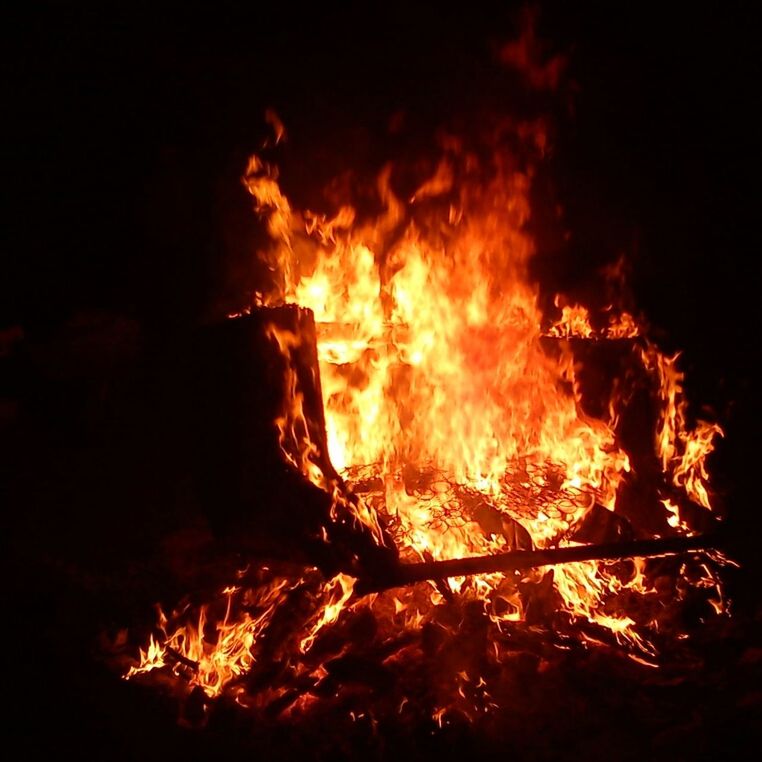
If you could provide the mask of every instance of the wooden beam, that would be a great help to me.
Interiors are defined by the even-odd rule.
[[[717,537],[712,535],[693,535],[630,541],[595,545],[587,545],[527,551],[517,551],[493,555],[409,564],[400,564],[381,578],[358,580],[355,592],[360,595],[429,580],[437,581],[444,578],[488,573],[521,571],[537,567],[591,560],[613,560],[637,557],[656,557],[717,548]]]

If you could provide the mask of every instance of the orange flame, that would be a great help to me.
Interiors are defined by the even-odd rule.
[[[535,247],[527,230],[532,167],[499,150],[486,165],[452,139],[445,139],[443,161],[405,202],[393,192],[391,165],[382,170],[376,186],[382,213],[365,220],[347,201],[332,217],[295,209],[279,186],[277,170],[254,155],[243,178],[273,242],[264,256],[279,281],[275,293],[257,297],[257,304],[295,303],[314,312],[328,451],[322,453],[307,416],[292,362],[286,362],[287,407],[276,421],[284,460],[332,497],[331,520],[361,522],[378,545],[384,543],[384,525],[396,542],[403,560],[433,560],[489,554],[532,545],[541,548],[574,544],[573,533],[595,505],[616,512],[619,489],[632,467],[617,437],[620,391],[616,385],[604,419],[591,418],[582,411],[570,338],[594,341],[640,337],[642,328],[631,314],[608,307],[608,326],[595,331],[586,307],[564,303],[560,319],[544,332],[538,287],[530,281],[528,266]],[[293,586],[283,580],[260,587],[242,613],[231,617],[231,603],[238,590],[226,590],[227,606],[210,640],[209,610],[202,606],[196,623],[178,622],[173,629],[160,616],[161,639],[152,638],[127,677],[164,667],[193,669],[189,681],[214,697],[255,663],[258,639]],[[656,652],[648,626],[611,602],[621,595],[653,597],[643,559],[633,559],[629,580],[611,562],[578,562],[526,573],[521,581],[551,580],[559,605],[569,618],[604,628],[640,662],[651,666]],[[661,410],[653,447],[668,482],[705,508],[711,504],[706,461],[721,427],[701,421],[690,428],[677,357],[666,356],[641,337],[633,342],[633,356],[655,380]],[[419,629],[436,605],[455,593],[480,602],[495,627],[522,620],[526,614],[516,579],[496,572],[429,585],[426,604],[409,589],[365,601],[381,616],[408,629]],[[341,573],[322,585],[319,606],[298,639],[298,651],[306,656],[320,633],[349,609],[355,578]],[[546,145],[541,126],[521,124],[508,127],[530,155]],[[276,348],[289,361],[306,338],[271,325],[267,330]],[[677,503],[663,496],[668,525],[675,531],[690,532]],[[717,579],[705,564],[693,585],[713,588],[718,611],[725,605]],[[446,721],[447,706],[433,712],[439,725]],[[548,338],[557,339],[554,353],[543,347]],[[279,136],[284,134],[279,120],[271,120]],[[470,678],[462,673],[461,698]],[[343,481],[353,487],[351,500]]]
[[[355,579],[351,576],[339,573],[324,587],[324,592],[328,598],[306,637],[301,640],[300,649],[303,654],[312,647],[319,632],[326,626],[335,622],[351,596],[354,588]]]
[[[660,419],[656,436],[656,447],[664,472],[671,474],[672,483],[683,490],[694,501],[706,508],[711,509],[711,501],[708,489],[708,475],[706,460],[713,450],[715,437],[724,435],[721,426],[698,419],[693,429],[688,428],[687,401],[683,388],[684,375],[677,367],[678,353],[672,357],[665,356],[652,344],[643,351],[643,363],[655,374],[659,384],[659,394],[662,403]]]
[[[315,316],[330,460],[349,482],[378,485],[364,490],[371,526],[376,531],[376,512],[392,527],[404,559],[439,559],[509,550],[506,529],[512,520],[524,528],[538,547],[563,543],[595,502],[614,510],[618,486],[630,468],[627,454],[616,444],[614,403],[609,421],[592,419],[581,412],[575,392],[575,369],[569,350],[552,359],[541,347],[542,315],[526,268],[534,247],[526,229],[531,168],[521,170],[497,155],[492,180],[485,185],[466,181],[456,189],[453,178],[474,168],[474,157],[460,157],[456,146],[405,204],[392,193],[390,166],[379,176],[378,193],[385,209],[379,217],[362,225],[348,204],[332,218],[293,210],[283,194],[274,188],[275,173],[262,174],[263,162],[253,161],[245,181],[274,238],[269,260],[282,277],[280,294],[273,297],[311,308]],[[596,613],[612,585],[600,565],[592,562],[556,569],[555,586],[568,610],[643,644],[631,631],[631,619]],[[586,307],[564,306],[561,319],[548,331],[548,336],[595,338]],[[702,479],[705,451],[689,444],[674,479],[695,493]],[[633,337],[640,331],[631,314],[611,315],[603,338]],[[455,590],[470,589],[488,599],[502,578],[499,574],[450,582]],[[448,197],[447,215],[441,218],[441,196]],[[520,606],[511,606],[507,617],[520,616]]]
[[[170,665],[177,673],[184,668],[191,670],[190,684],[198,686],[210,697],[218,696],[230,681],[248,671],[254,663],[253,648],[277,607],[284,600],[288,587],[286,580],[280,580],[272,585],[248,592],[247,596],[255,596],[256,600],[246,601],[260,610],[255,617],[246,612],[231,617],[233,600],[241,592],[239,588],[231,587],[222,591],[225,601],[225,611],[220,621],[212,623],[208,620],[209,607],[201,606],[197,621],[181,625],[170,631],[167,616],[159,608],[159,626],[163,636],[160,640],[151,634],[147,650],[140,649],[140,663],[128,671],[126,678]],[[214,637],[209,637],[208,624],[213,625]]]

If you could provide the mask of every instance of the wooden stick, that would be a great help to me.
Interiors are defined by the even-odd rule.
[[[422,581],[477,574],[520,571],[536,567],[590,560],[612,560],[636,557],[655,557],[716,548],[718,538],[708,535],[694,535],[611,543],[605,544],[576,546],[528,551],[516,551],[494,555],[410,564],[401,564],[392,569],[382,578],[359,580],[354,591],[361,595],[415,583]]]
[[[164,645],[165,654],[175,661],[189,668],[196,674],[199,670],[199,663],[190,659],[168,645]]]

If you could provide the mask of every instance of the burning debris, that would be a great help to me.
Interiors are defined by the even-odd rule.
[[[216,597],[165,614],[125,677],[168,676],[174,690],[206,705],[225,696],[262,716],[307,715],[325,701],[338,701],[357,718],[423,713],[440,725],[456,715],[470,720],[495,710],[507,683],[504,671],[515,654],[606,648],[651,668],[685,645],[685,607],[718,614],[727,610],[717,569],[726,559],[711,547],[715,518],[705,462],[721,429],[714,422],[690,421],[676,358],[665,355],[650,341],[644,324],[611,304],[601,316],[557,298],[558,317],[544,315],[528,267],[535,247],[528,231],[530,182],[547,140],[540,124],[505,123],[492,135],[489,155],[449,135],[441,138],[441,161],[405,200],[395,190],[393,166],[382,171],[376,186],[377,213],[360,212],[348,198],[333,216],[298,211],[280,189],[276,168],[257,155],[251,159],[243,181],[268,229],[272,245],[262,254],[273,274],[273,287],[222,327],[252,352],[261,354],[272,451],[272,478],[280,490],[252,498],[274,501],[302,554],[297,560],[261,551]]]

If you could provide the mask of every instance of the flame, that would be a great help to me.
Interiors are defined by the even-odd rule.
[[[610,315],[609,324],[606,331],[606,336],[613,339],[618,338],[632,338],[640,335],[640,329],[634,317],[626,311],[623,311],[617,315]]]
[[[596,333],[585,306],[565,304],[560,319],[543,335],[537,288],[527,276],[534,245],[527,232],[531,167],[519,168],[498,154],[490,168],[493,179],[484,185],[466,179],[456,188],[454,176],[466,177],[474,167],[474,156],[462,156],[457,142],[445,143],[448,154],[405,204],[391,191],[391,166],[380,174],[376,190],[384,208],[379,217],[361,224],[352,206],[343,205],[334,217],[293,210],[259,160],[253,160],[245,182],[274,239],[268,258],[283,280],[271,303],[294,302],[314,311],[330,459],[341,475],[365,496],[363,521],[378,535],[378,514],[392,529],[404,559],[439,559],[509,550],[506,529],[514,521],[526,530],[536,546],[562,545],[595,503],[614,511],[618,487],[630,469],[628,455],[617,445],[615,399],[610,400],[608,420],[591,419],[580,410],[572,354],[562,346],[557,358],[543,351],[539,338],[634,338],[642,331],[630,313],[609,311],[608,326]],[[701,422],[690,431],[686,423],[686,404],[676,363],[649,344],[642,354],[643,366],[658,376],[662,410],[656,444],[665,474],[692,499],[708,508],[706,460],[720,426]],[[597,623],[648,652],[648,645],[632,631],[633,620],[598,612],[605,599],[618,585],[601,564],[590,562],[555,569],[554,584],[568,612]],[[450,588],[490,598],[503,576],[485,575],[472,580],[452,580]],[[536,146],[545,144],[539,127],[516,130]],[[513,605],[506,617],[521,617],[521,605]]]
[[[562,306],[562,315],[549,329],[546,335],[559,338],[606,338],[610,339],[627,338],[633,338],[640,335],[640,327],[633,316],[625,311],[610,314],[608,325],[604,330],[596,332],[591,325],[589,309],[578,304],[567,304]],[[556,295],[554,302],[556,307],[561,306],[561,295]]]
[[[527,229],[533,164],[498,149],[486,163],[453,138],[442,140],[443,158],[405,202],[393,190],[393,166],[384,167],[375,186],[381,212],[368,219],[346,201],[332,216],[295,209],[279,185],[277,168],[254,155],[243,179],[272,241],[264,256],[277,282],[272,293],[256,296],[256,305],[296,304],[313,312],[325,421],[324,438],[308,415],[294,360],[312,339],[271,323],[266,330],[285,362],[286,406],[276,421],[283,460],[331,497],[330,521],[362,526],[378,546],[393,538],[403,561],[436,560],[490,554],[525,547],[562,547],[574,544],[574,532],[596,505],[616,513],[619,488],[631,472],[631,463],[617,436],[623,393],[616,383],[604,417],[595,419],[583,411],[571,339],[631,339],[633,360],[653,379],[660,412],[653,446],[666,482],[692,501],[711,508],[706,461],[722,429],[702,420],[691,427],[677,357],[666,356],[642,336],[643,328],[630,313],[606,307],[603,319],[557,295],[560,318],[545,331],[539,289],[528,273],[535,246]],[[483,574],[370,597],[364,603],[389,625],[420,631],[436,607],[456,596],[479,603],[497,633],[528,615],[521,585],[550,585],[559,611],[572,622],[586,623],[622,645],[635,661],[653,667],[658,616],[636,616],[621,600],[659,598],[641,558],[625,563],[586,561],[515,575]],[[255,598],[232,614],[238,588],[223,591],[226,607],[221,617],[202,605],[194,623],[177,613],[170,619],[160,614],[159,637],[152,636],[127,678],[164,667],[180,672],[212,698],[252,667],[270,622],[297,583],[278,578],[249,592]],[[314,614],[303,622],[294,651],[307,658],[320,634],[353,608],[354,577],[342,572],[318,586]],[[546,140],[540,124],[512,124],[507,128],[529,157],[541,154]],[[684,568],[685,583],[714,590],[717,611],[725,605],[716,575],[704,563],[692,582]],[[661,495],[671,530],[691,532],[677,502]],[[460,699],[478,690],[483,707],[492,706],[482,680],[461,673]],[[449,706],[435,708],[432,719],[443,725]],[[308,673],[309,680],[322,680],[326,671],[319,664]],[[600,645],[601,638],[583,631],[581,642]],[[277,137],[285,135],[281,122],[271,117]],[[305,708],[315,697],[300,696],[295,704]],[[500,647],[493,639],[495,662],[500,663]]]
[[[584,307],[580,305],[567,305],[562,307],[562,316],[550,329],[548,333],[550,336],[561,337],[568,337],[591,338],[594,334],[589,318],[589,311]],[[559,306],[559,297],[557,296],[555,302],[556,306]]]
[[[354,588],[355,579],[348,575],[340,573],[326,584],[324,591],[328,599],[324,605],[309,633],[300,643],[300,649],[303,654],[312,647],[319,632],[326,626],[335,622],[351,596]]]
[[[595,420],[581,413],[575,393],[574,363],[569,351],[554,359],[541,348],[542,316],[527,268],[534,246],[527,232],[531,168],[519,169],[497,157],[494,179],[485,186],[469,181],[459,188],[445,219],[438,218],[441,196],[454,194],[453,177],[473,162],[469,156],[464,168],[455,148],[405,204],[392,193],[390,166],[380,174],[377,189],[385,209],[379,217],[362,225],[350,205],[342,206],[334,217],[296,212],[275,185],[276,174],[263,175],[264,162],[252,160],[245,181],[259,211],[266,216],[274,244],[268,255],[274,270],[283,277],[275,301],[293,302],[314,311],[330,460],[349,483],[374,482],[376,486],[365,490],[366,520],[377,534],[377,513],[382,515],[408,559],[440,559],[510,550],[505,531],[516,521],[539,547],[562,543],[596,502],[613,510],[618,486],[630,468],[627,454],[617,444],[612,421]],[[595,564],[557,571],[557,588],[569,610],[589,618],[606,593]],[[586,308],[568,305],[548,336],[593,336]],[[488,598],[502,575],[451,582],[456,591],[466,584]],[[618,335],[635,333],[633,318],[625,314],[609,329]],[[316,483],[313,464],[295,464]],[[385,234],[394,229],[396,241],[389,246]],[[612,620],[598,618],[613,630],[621,627]],[[434,216],[421,206],[425,200],[432,203]],[[519,606],[510,608],[509,619],[519,615]],[[300,449],[308,461],[311,444]]]
[[[124,677],[128,678],[170,665],[176,673],[190,670],[189,683],[202,689],[210,697],[218,696],[230,681],[246,673],[254,663],[253,647],[277,608],[283,601],[288,588],[287,580],[279,580],[271,586],[256,588],[256,600],[247,601],[248,605],[256,606],[259,611],[255,617],[247,612],[231,617],[233,600],[242,591],[235,587],[225,588],[220,595],[225,602],[224,614],[219,621],[209,622],[209,605],[201,606],[197,620],[181,624],[170,630],[168,618],[159,607],[160,639],[151,634],[147,650],[140,649],[140,664],[132,667]],[[183,612],[174,612],[173,619],[179,618]],[[212,625],[214,634],[210,635],[208,625]]]
[[[664,355],[654,346],[649,344],[642,352],[644,365],[655,374],[659,388],[659,396],[661,400],[660,417],[656,434],[656,447],[664,472],[670,474],[672,483],[683,490],[692,500],[708,509],[712,508],[708,485],[707,457],[713,452],[715,438],[724,434],[719,424],[698,420],[693,428],[688,426],[687,400],[683,388],[684,375],[677,365],[679,353],[671,357]]]

